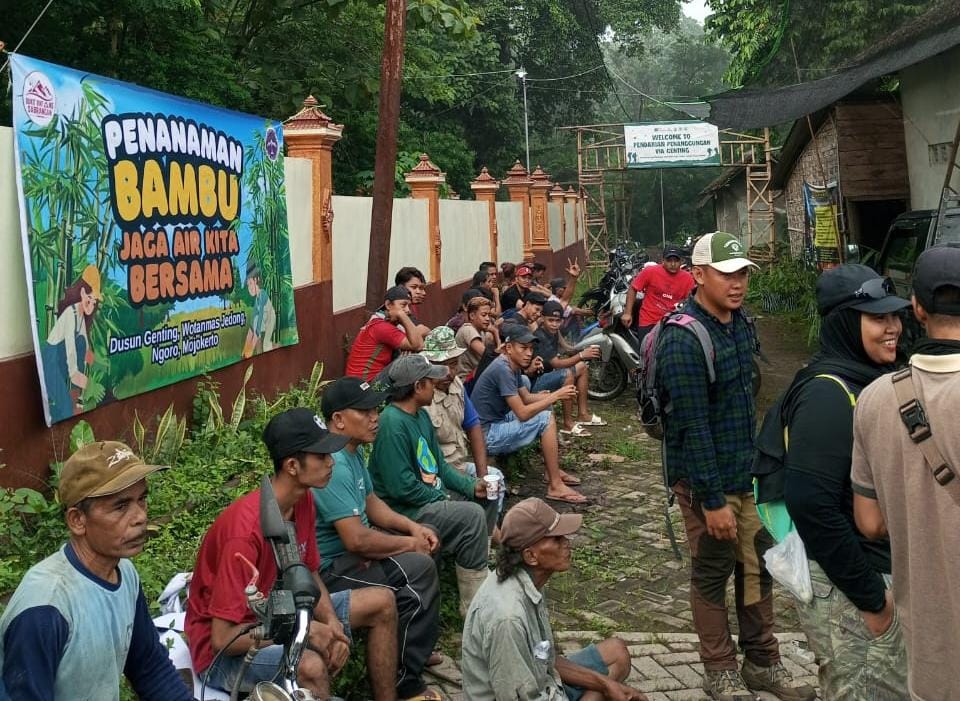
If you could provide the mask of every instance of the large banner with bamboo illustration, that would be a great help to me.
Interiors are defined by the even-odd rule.
[[[298,341],[292,286],[280,124],[14,54],[12,61],[15,146],[22,229],[37,361],[48,425],[96,407],[232,364],[244,358]]]

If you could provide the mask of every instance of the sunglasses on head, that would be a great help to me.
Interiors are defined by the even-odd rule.
[[[851,297],[856,300],[871,299],[877,300],[896,295],[896,288],[894,283],[890,277],[883,277],[881,278],[875,278],[865,281],[858,290],[853,293]]]

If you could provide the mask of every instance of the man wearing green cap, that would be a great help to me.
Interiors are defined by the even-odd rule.
[[[84,445],[65,462],[58,490],[71,538],[61,549],[27,571],[0,619],[0,664],[2,668],[1,698],[17,701],[66,701],[70,699],[96,699],[100,701],[120,700],[120,676],[125,674],[139,698],[152,701],[188,701],[193,697],[173,667],[153,625],[137,572],[130,559],[144,548],[147,523],[147,476],[164,467],[144,464],[125,444],[111,440]]]
[[[703,689],[711,698],[722,701],[754,698],[752,691],[765,690],[790,701],[807,701],[816,697],[813,688],[795,683],[780,661],[779,647],[772,630],[774,620],[772,582],[761,557],[773,541],[760,522],[752,489],[751,469],[754,450],[755,408],[752,391],[752,355],[755,348],[754,330],[741,309],[748,287],[750,261],[737,237],[717,231],[700,237],[692,250],[693,276],[699,288],[683,310],[706,328],[714,346],[715,381],[709,379],[704,350],[695,333],[682,326],[666,325],[657,345],[657,385],[661,393],[661,406],[671,408],[663,415],[665,476],[681,508],[691,553],[691,605],[704,668]],[[737,668],[737,647],[729,631],[726,601],[727,582],[734,574],[740,647],[745,655],[742,671]]]

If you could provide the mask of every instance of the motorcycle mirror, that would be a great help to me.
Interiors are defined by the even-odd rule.
[[[269,540],[275,540],[280,543],[289,544],[288,532],[276,499],[272,484],[268,475],[264,475],[261,481],[261,492],[259,505],[261,530],[265,538]]]

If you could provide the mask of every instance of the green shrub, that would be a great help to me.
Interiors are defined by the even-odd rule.
[[[815,294],[817,272],[807,262],[781,255],[773,264],[752,273],[746,302],[766,314],[784,314],[803,322],[807,327],[807,343],[812,344],[818,338],[820,318],[817,312]]]

